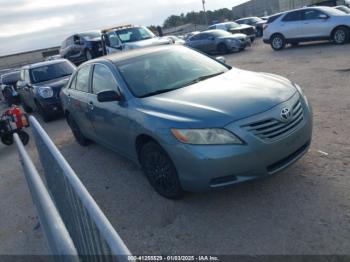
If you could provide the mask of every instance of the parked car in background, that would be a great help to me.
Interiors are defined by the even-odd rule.
[[[243,51],[246,47],[251,45],[250,39],[247,35],[243,34],[232,34],[226,31],[222,30],[208,30],[197,34],[193,36],[186,41],[186,45],[190,47],[201,51],[209,54],[214,53],[226,54],[230,52],[237,51]]]
[[[174,43],[169,38],[165,37],[158,37],[151,31],[146,27],[142,26],[125,25],[102,30],[102,45],[104,54],[110,54],[127,50],[146,47],[161,45],[168,45]]]
[[[308,7],[287,12],[273,18],[275,20],[266,23],[263,38],[265,43],[270,44],[274,50],[281,50],[288,44],[297,45],[301,42],[320,40],[328,40],[332,41],[336,44],[343,44],[348,42],[350,38],[350,16],[339,10],[329,7]]]
[[[312,130],[312,116],[308,101],[299,86],[280,76],[263,73],[257,73],[236,69],[218,62],[210,57],[182,46],[175,45],[135,50],[90,61],[81,66],[73,76],[61,95],[63,106],[68,123],[77,141],[86,146],[91,140],[101,144],[123,155],[140,164],[150,183],[158,193],[168,198],[180,198],[184,191],[201,191],[218,188],[273,175],[294,163],[306,153],[310,145]]]
[[[28,113],[36,110],[46,123],[48,121],[53,117],[62,114],[62,108],[59,94],[61,90],[67,83],[70,77],[76,68],[71,62],[65,59],[61,59],[59,60],[48,61],[25,66],[21,70],[21,79],[17,84],[18,92],[19,92],[24,110]]]
[[[62,59],[61,55],[52,55],[54,56],[50,56],[45,59],[45,61],[50,61],[60,59]]]
[[[4,99],[8,106],[10,106],[14,104],[19,104],[20,102],[20,98],[18,93],[16,84],[20,79],[20,71],[11,71],[13,72],[6,73],[2,75],[1,76],[1,81],[0,79],[1,85],[1,89]]]
[[[239,33],[247,35],[249,37],[250,37],[251,42],[254,42],[256,36],[255,35],[255,27],[253,26],[243,24],[241,25],[235,22],[226,22],[224,23],[220,23],[212,25],[208,28],[209,30],[218,29],[227,31],[233,34]]]
[[[193,31],[195,32],[191,32],[184,35],[184,39],[185,41],[188,40],[188,39],[196,34],[200,33],[200,31]]]
[[[350,14],[350,8],[344,5],[340,5],[340,6],[333,7],[336,9],[342,11],[347,14]]]
[[[67,38],[62,42],[60,50],[60,55],[61,57],[69,60],[75,64],[80,64],[91,59],[99,57],[103,55],[102,49],[101,38],[101,31],[89,31],[91,32],[86,32],[72,35]]]
[[[246,17],[248,18],[243,18],[236,20],[236,24],[237,23],[242,25],[243,24],[254,26],[256,30],[256,36],[258,37],[262,37],[263,35],[263,29],[266,22],[266,21],[258,17]]]
[[[169,35],[171,36],[164,36],[170,39],[174,44],[178,44],[181,45],[185,44],[185,40],[182,39],[177,36],[173,35]]]

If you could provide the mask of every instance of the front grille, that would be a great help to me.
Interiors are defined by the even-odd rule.
[[[252,123],[244,126],[245,129],[261,139],[265,141],[273,141],[278,139],[292,132],[297,129],[304,119],[303,107],[299,100],[293,107],[292,111],[293,115],[291,120],[288,122],[282,122],[275,119],[268,119],[257,122]]]
[[[251,35],[255,34],[254,29],[250,28],[245,29],[241,30],[242,33],[247,35]]]

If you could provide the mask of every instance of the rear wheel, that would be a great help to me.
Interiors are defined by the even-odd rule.
[[[344,44],[349,41],[350,36],[349,29],[343,26],[342,26],[340,27],[339,27],[334,30],[332,38],[334,43],[339,45]]]
[[[270,40],[271,44],[271,46],[274,50],[279,51],[285,48],[286,42],[285,38],[280,34],[276,34],[272,36]]]
[[[222,43],[218,45],[218,52],[221,54],[227,54],[228,52],[228,47],[226,46],[227,45]]]
[[[29,139],[30,139],[28,134],[24,131],[21,130],[17,132],[19,136],[19,137],[21,140],[23,144],[23,145],[27,145],[29,141]]]
[[[3,135],[1,138],[2,143],[8,146],[12,145],[14,142],[13,135],[11,134],[6,134],[8,135]]]
[[[142,147],[140,151],[140,162],[144,172],[153,188],[161,195],[167,198],[172,199],[178,199],[182,197],[184,193],[179,181],[176,169],[173,163],[170,158],[164,150],[156,143],[152,141],[153,142],[149,142]]]
[[[69,116],[68,114],[67,121],[77,142],[82,146],[88,146],[90,143],[91,145],[91,140],[87,139],[82,133],[78,125],[70,114]]]

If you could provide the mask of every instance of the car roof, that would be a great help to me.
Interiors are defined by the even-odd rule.
[[[135,49],[131,50],[127,50],[125,51],[112,54],[99,58],[92,60],[89,61],[83,64],[97,63],[95,62],[109,61],[115,64],[120,62],[139,57],[145,55],[152,54],[164,51],[183,48],[188,48],[183,46],[175,45],[164,45],[162,46],[158,46],[142,48]]]
[[[22,69],[31,69],[38,68],[44,66],[60,63],[62,62],[66,62],[68,60],[64,59],[55,59],[57,60],[52,60],[48,61],[40,62],[28,65],[22,67]]]
[[[237,23],[234,21],[228,21],[230,22],[225,22],[213,24],[213,25],[217,26],[215,25],[224,25],[232,23]]]
[[[258,18],[260,17],[253,16],[251,17],[246,17],[235,20],[237,21],[246,20],[247,19]]]

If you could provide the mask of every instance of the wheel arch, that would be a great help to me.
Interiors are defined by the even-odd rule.
[[[332,31],[331,32],[330,38],[331,37],[332,39],[336,30],[342,27],[344,27],[348,29],[350,32],[350,27],[347,25],[336,25],[338,26],[334,27]]]
[[[134,144],[137,156],[137,160],[140,161],[139,156],[140,158],[140,152],[143,146],[149,142],[153,141],[154,142],[161,146],[163,149],[164,151],[164,148],[160,145],[156,139],[151,136],[147,134],[139,134],[136,138]]]

